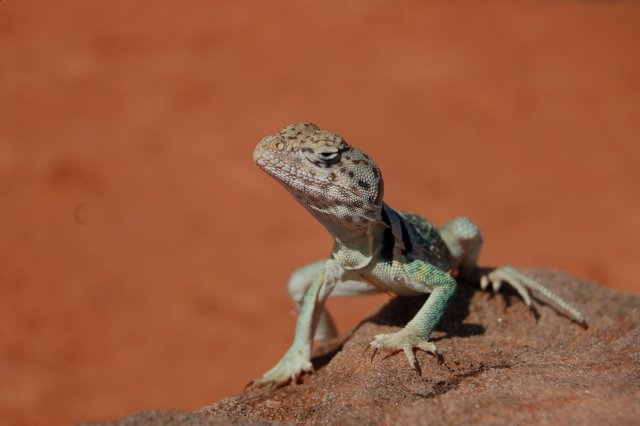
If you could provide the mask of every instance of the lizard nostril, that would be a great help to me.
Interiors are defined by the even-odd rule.
[[[274,144],[275,148],[279,151],[282,151],[284,148],[284,143],[280,141],[279,141]]]

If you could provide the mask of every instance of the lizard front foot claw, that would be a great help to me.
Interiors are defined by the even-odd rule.
[[[296,351],[292,352],[291,351],[286,353],[284,357],[271,369],[258,378],[249,383],[246,387],[271,385],[278,386],[286,385],[290,382],[295,382],[305,373],[312,373],[314,369],[309,357],[302,354]]]
[[[414,349],[419,349],[437,355],[436,347],[434,343],[427,340],[416,334],[404,329],[394,333],[382,334],[376,336],[369,346],[374,348],[374,357],[378,350],[385,350],[389,351],[393,354],[398,352],[403,351],[410,365],[418,371],[420,371],[419,365],[415,356]]]

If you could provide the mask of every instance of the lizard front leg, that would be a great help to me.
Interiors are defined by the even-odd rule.
[[[304,296],[297,321],[293,343],[282,358],[274,367],[252,382],[253,385],[262,385],[272,383],[278,385],[297,380],[303,373],[314,371],[310,358],[313,338],[319,317],[322,311],[324,302],[332,290],[339,277],[341,269],[334,260],[328,260],[320,271],[307,290]]]
[[[308,265],[298,269],[292,274],[288,283],[288,290],[290,295],[298,310],[301,309],[305,295],[316,277],[326,266],[327,260],[325,259]],[[379,292],[379,289],[365,282],[352,280],[341,280],[331,292],[331,296],[351,296],[368,294]],[[326,307],[318,308],[321,310],[317,324],[314,339],[321,344],[325,344],[337,336],[337,329]]]
[[[412,367],[419,369],[415,355],[414,349],[419,349],[436,354],[435,344],[428,341],[429,335],[440,320],[455,293],[457,284],[454,278],[448,273],[443,271],[432,265],[418,260],[403,266],[408,280],[415,282],[424,283],[425,292],[432,288],[430,296],[419,311],[409,323],[400,331],[393,333],[377,335],[369,345],[377,350],[403,351]]]

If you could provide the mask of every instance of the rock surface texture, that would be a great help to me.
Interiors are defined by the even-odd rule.
[[[251,389],[191,413],[176,411],[146,412],[103,424],[114,425],[186,424],[197,425],[220,424],[427,424],[431,425],[466,424],[551,424],[586,425],[615,424],[640,424],[640,296],[605,289],[561,273],[549,271],[529,271],[541,282],[573,304],[587,316],[590,325],[586,330],[537,299],[533,314],[516,295],[508,290],[494,296],[463,284],[447,314],[432,337],[438,347],[439,357],[418,352],[421,374],[410,368],[404,355],[379,354],[371,361],[372,352],[362,353],[376,334],[394,330],[408,321],[424,302],[424,298],[397,298],[392,300],[375,315],[364,321],[336,349],[315,358],[317,373],[303,378],[301,383],[276,389],[265,388]]]

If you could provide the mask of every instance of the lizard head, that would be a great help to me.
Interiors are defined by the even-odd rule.
[[[330,131],[319,129],[316,125],[309,123],[291,124],[274,135],[267,136],[257,144],[253,156],[254,160],[259,167],[278,181],[333,234],[346,230],[366,230],[380,220],[383,192],[383,180],[379,169],[373,160],[360,150],[350,145],[340,136]]]

